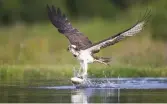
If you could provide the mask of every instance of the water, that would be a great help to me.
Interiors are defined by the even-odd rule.
[[[16,103],[20,102],[33,103],[167,103],[167,78],[114,78],[103,78],[99,79],[90,79],[89,82],[83,85],[79,86],[73,86],[70,82],[69,84],[69,80],[49,81],[44,80],[38,81],[25,82],[27,83],[23,85],[22,84],[24,83],[17,82],[14,84],[9,84],[1,83],[0,86],[0,102],[12,102]]]

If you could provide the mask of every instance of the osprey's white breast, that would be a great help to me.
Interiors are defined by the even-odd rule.
[[[95,60],[94,59],[89,51],[84,50],[80,50],[79,54],[77,58],[79,61],[85,61],[87,63],[91,63]]]

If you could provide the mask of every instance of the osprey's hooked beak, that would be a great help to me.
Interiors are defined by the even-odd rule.
[[[71,46],[70,45],[67,47],[67,51],[70,51]]]
[[[69,51],[69,47],[68,46],[67,51]]]

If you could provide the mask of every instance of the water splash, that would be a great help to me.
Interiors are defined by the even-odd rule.
[[[56,89],[81,89],[85,88],[98,89],[167,89],[167,78],[88,78],[85,82],[79,85],[68,85],[52,86],[41,86],[37,88]]]
[[[167,78],[93,78],[89,79],[89,77],[83,84],[77,85],[76,84],[76,88],[110,88],[119,89],[117,88],[122,89],[167,89]]]
[[[158,88],[163,89],[167,89],[167,78],[150,78],[152,77],[144,78],[119,78],[121,77],[115,78],[107,78],[105,73],[103,70],[103,76],[104,74],[105,78],[91,78],[87,77],[83,82],[84,83],[77,85],[73,85],[77,88],[114,88],[119,89],[117,88],[124,89],[160,89]],[[73,70],[74,76],[75,77],[80,74],[78,69],[74,68]]]

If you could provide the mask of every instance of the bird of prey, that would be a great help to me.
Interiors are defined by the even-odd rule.
[[[74,55],[72,56],[76,57],[79,62],[82,69],[82,72],[80,76],[77,77],[83,78],[88,75],[87,74],[88,65],[89,63],[98,62],[107,65],[111,61],[110,58],[106,58],[94,56],[94,54],[99,52],[102,49],[115,44],[116,43],[124,39],[124,38],[133,36],[140,32],[144,27],[147,21],[150,16],[149,13],[151,12],[146,12],[146,13],[142,18],[141,20],[140,20],[135,24],[131,27],[115,35],[111,36],[108,38],[100,41],[96,43],[92,43],[86,36],[77,29],[72,26],[72,25],[65,15],[65,14],[62,13],[60,9],[55,7],[56,6],[48,6],[47,4],[47,8],[48,16],[51,22],[58,30],[61,33],[66,37],[68,38],[70,45],[69,43],[68,50]]]

